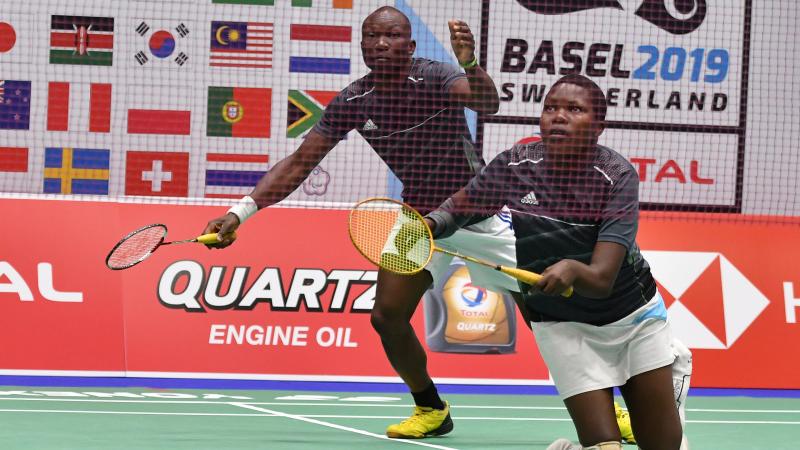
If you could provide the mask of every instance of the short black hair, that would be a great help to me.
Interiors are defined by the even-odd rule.
[[[604,123],[607,111],[607,101],[604,93],[600,87],[588,77],[578,74],[570,74],[559,79],[551,86],[551,91],[557,86],[563,84],[572,84],[583,88],[588,91],[590,96],[595,120]]]

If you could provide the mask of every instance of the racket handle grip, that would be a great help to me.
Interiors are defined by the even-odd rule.
[[[521,269],[502,266],[498,266],[500,271],[514,278],[530,285],[535,285],[541,280],[542,276],[539,274]],[[562,297],[568,298],[572,296],[573,292],[573,287],[571,286],[561,293]]]
[[[205,244],[215,244],[219,242],[217,239],[217,233],[211,233],[203,235],[197,237],[196,240],[197,242]],[[231,233],[231,234],[234,239],[236,238],[236,234],[235,232]]]

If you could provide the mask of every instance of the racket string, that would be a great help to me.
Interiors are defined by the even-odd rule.
[[[166,228],[159,226],[153,226],[136,231],[124,239],[112,250],[107,259],[107,266],[113,269],[126,268],[142,260],[155,250],[162,241],[166,234]]]
[[[355,246],[365,257],[375,264],[390,271],[403,274],[411,274],[419,272],[429,261],[432,251],[432,244],[425,224],[419,214],[403,205],[387,199],[372,199],[358,205],[350,214],[350,235]]]

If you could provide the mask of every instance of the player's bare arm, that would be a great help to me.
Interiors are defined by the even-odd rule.
[[[627,251],[624,246],[616,243],[600,241],[595,244],[591,261],[588,265],[575,260],[568,259],[562,260],[542,271],[542,279],[536,287],[542,292],[549,295],[557,295],[569,286],[573,286],[575,292],[585,297],[592,298],[606,298],[611,294],[613,286]]]
[[[249,195],[259,210],[279,202],[292,193],[308,176],[330,150],[336,145],[338,141],[324,136],[311,130],[296,151],[280,161],[263,176]],[[231,212],[209,221],[203,233],[204,234],[217,232],[221,239],[219,243],[209,246],[216,248],[225,248],[234,242],[235,236],[231,232],[237,229],[240,224],[239,218]]]
[[[487,73],[478,65],[475,53],[475,39],[467,23],[460,20],[453,19],[448,22],[452,47],[460,66],[465,69],[467,79],[456,81],[451,88],[450,92],[455,98],[458,103],[475,111],[487,114],[495,114],[499,109],[499,96],[494,83]]]

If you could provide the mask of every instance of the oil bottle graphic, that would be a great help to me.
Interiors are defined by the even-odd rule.
[[[426,339],[427,344],[431,351],[457,353],[515,353],[516,335],[516,318],[515,303],[511,295],[503,295],[472,284],[467,266],[455,257],[445,276],[441,278],[423,296]]]

